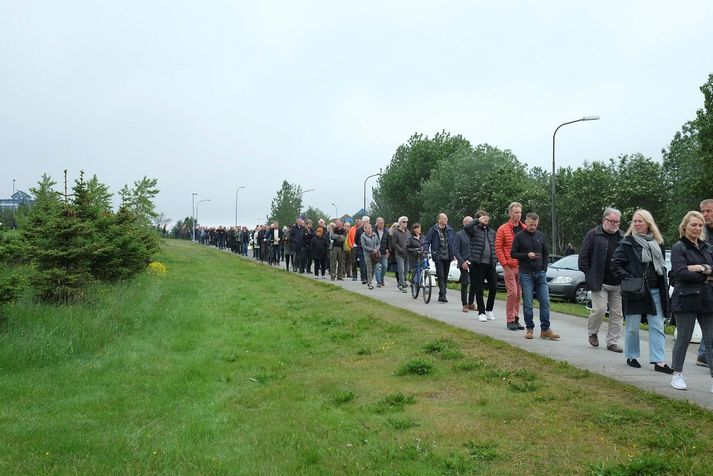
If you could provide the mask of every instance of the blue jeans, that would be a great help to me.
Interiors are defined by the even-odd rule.
[[[647,315],[649,330],[649,362],[656,363],[665,361],[665,354],[664,315],[661,304],[660,291],[657,289],[651,289],[650,292],[655,305],[656,315]],[[625,356],[629,359],[638,359],[640,356],[640,345],[639,332],[641,320],[641,314],[626,314],[625,351]]]
[[[533,316],[533,294],[535,295],[540,305],[539,315],[541,331],[547,331],[550,327],[550,314],[549,291],[545,271],[533,272],[526,272],[520,271],[519,276],[522,292],[523,310],[526,329],[534,329],[535,326]]]
[[[388,266],[388,258],[386,254],[382,254],[381,257],[381,266],[378,271],[379,271],[376,276],[376,280],[377,284],[384,284],[384,279]]]
[[[405,286],[406,273],[408,273],[409,269],[409,262],[408,257],[403,257],[398,255],[396,256],[397,262],[397,267],[399,275],[399,279],[398,283],[401,287]]]

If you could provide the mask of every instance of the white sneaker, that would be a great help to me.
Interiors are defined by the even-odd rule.
[[[486,322],[488,319],[486,315],[481,313],[478,317],[480,322]]]
[[[495,317],[492,311],[486,311],[485,314],[489,321],[490,320],[495,320]]]
[[[681,390],[687,390],[687,385],[684,379],[682,374],[674,374],[671,381],[671,386],[676,389]]]

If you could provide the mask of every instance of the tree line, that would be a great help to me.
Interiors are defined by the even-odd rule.
[[[548,233],[551,229],[551,173],[539,167],[529,167],[508,150],[485,144],[473,145],[462,136],[443,131],[430,138],[421,134],[413,134],[406,143],[399,146],[374,190],[374,202],[369,212],[393,222],[401,214],[430,225],[440,211],[450,216],[454,225],[458,226],[462,217],[486,208],[497,223],[506,221],[506,208],[511,201],[523,202],[525,212],[534,210],[541,216],[540,227]],[[687,211],[697,209],[700,201],[713,195],[713,73],[700,89],[704,97],[703,107],[697,111],[695,118],[683,125],[663,151],[662,163],[638,153],[620,155],[605,162],[585,162],[579,167],[561,167],[556,170],[556,240],[559,245],[558,253],[569,241],[578,247],[587,230],[600,221],[603,210],[610,205],[620,209],[624,218],[630,217],[637,208],[644,208],[652,213],[669,243],[678,238],[677,228],[681,218]]]

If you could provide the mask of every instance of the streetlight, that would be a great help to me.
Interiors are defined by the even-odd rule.
[[[315,191],[315,189],[306,189],[308,190],[301,191],[299,195],[300,201],[300,207],[298,211],[301,212],[302,203],[302,198],[304,194],[313,191]]]
[[[366,177],[364,181],[363,201],[363,208],[366,214],[366,184],[368,179],[374,177],[382,175],[381,171],[383,170],[380,167],[380,172]]]
[[[235,228],[237,228],[238,222],[237,216],[238,214],[238,193],[240,189],[242,189],[246,188],[245,186],[241,186],[236,189],[235,196]]]
[[[195,198],[198,194],[194,192],[192,194],[192,241],[195,242],[195,213],[196,209],[195,204]]]
[[[335,210],[335,218],[339,218],[338,210],[337,206],[333,203],[330,205],[334,206]]]
[[[556,220],[555,197],[556,178],[555,171],[555,140],[557,131],[563,126],[579,122],[599,120],[601,118],[597,115],[593,115],[591,116],[586,116],[579,119],[562,123],[556,128],[553,134],[552,149],[552,166],[551,189],[551,202],[552,236],[552,248],[551,253],[556,254],[557,247],[556,234]]]
[[[197,225],[198,213],[198,205],[199,207],[200,203],[210,201],[210,199],[204,199],[202,200],[201,200],[196,203],[195,218],[196,222],[195,222]]]

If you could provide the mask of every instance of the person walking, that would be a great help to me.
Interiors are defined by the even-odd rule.
[[[373,289],[374,287],[372,283],[374,275],[375,268],[379,265],[381,258],[379,250],[379,239],[377,234],[373,232],[372,227],[369,221],[366,221],[363,226],[363,232],[360,237],[360,246],[362,250],[367,273],[366,282],[368,289]]]
[[[495,249],[497,258],[503,268],[506,291],[506,325],[509,330],[515,331],[526,329],[520,323],[518,315],[522,293],[518,275],[519,261],[511,256],[512,243],[516,235],[526,228],[521,222],[522,206],[519,202],[511,202],[508,207],[508,214],[509,220],[498,228],[496,235]]]
[[[495,269],[497,260],[495,249],[496,232],[489,227],[490,216],[486,210],[479,210],[472,222],[465,226],[465,230],[470,240],[470,253],[469,257],[471,262],[469,276],[471,283],[469,298],[469,306],[473,307],[474,299],[477,304],[480,322],[496,319],[493,312],[497,289],[497,274]],[[487,305],[484,301],[484,284],[486,280],[488,284],[488,294]]]
[[[585,283],[586,289],[590,290],[592,307],[589,314],[587,326],[588,339],[590,346],[599,347],[598,335],[605,313],[609,310],[609,319],[606,344],[608,350],[619,353],[624,351],[618,342],[621,336],[621,329],[623,321],[622,301],[620,289],[621,279],[615,276],[612,269],[611,259],[618,244],[625,235],[619,228],[621,217],[621,212],[613,208],[606,208],[603,213],[602,222],[586,234],[583,240],[578,257],[578,267],[585,275]]]
[[[329,235],[330,245],[330,278],[333,282],[336,279],[343,280],[345,275],[344,264],[344,257],[345,253],[344,248],[344,244],[346,237],[342,221],[337,219],[332,230]]]
[[[392,238],[392,246],[396,256],[398,275],[398,281],[397,288],[404,293],[407,293],[406,281],[406,274],[409,269],[409,256],[407,250],[410,234],[407,229],[408,223],[408,218],[405,216],[401,216],[398,220],[398,227],[393,231]]]
[[[329,244],[323,227],[319,226],[315,231],[314,235],[311,236],[309,249],[310,257],[314,266],[314,273],[315,279],[318,279],[321,271],[321,278],[325,280],[326,264]]]
[[[709,245],[709,249],[713,255],[713,199],[705,199],[699,204],[699,208],[704,220],[706,232],[704,238]],[[703,340],[701,340],[698,351],[698,356],[696,361],[696,365],[707,367],[710,366],[706,356],[705,344]]]
[[[704,218],[702,214],[696,211],[690,211],[684,217],[679,226],[679,241],[671,248],[671,266],[674,279],[674,289],[671,299],[671,307],[676,319],[677,331],[677,338],[673,347],[672,360],[673,373],[671,387],[681,390],[687,390],[687,385],[683,376],[683,368],[686,354],[696,322],[700,325],[705,345],[707,361],[713,360],[713,259],[709,244],[705,241],[706,235]],[[710,371],[713,378],[713,367]]]
[[[444,213],[438,213],[437,222],[424,237],[423,246],[426,253],[430,251],[436,270],[436,276],[439,287],[439,293],[438,302],[443,303],[447,303],[447,280],[450,269],[450,264],[454,259],[454,237],[455,233],[448,223],[448,216]]]
[[[664,323],[665,316],[670,315],[670,305],[668,293],[668,285],[664,260],[663,238],[650,212],[639,208],[633,215],[629,228],[617,247],[612,258],[612,268],[614,275],[623,281],[631,278],[642,280],[645,285],[641,293],[632,296],[622,291],[623,308],[626,324],[624,352],[629,366],[639,369],[640,345],[639,337],[641,318],[646,316],[649,329],[649,362],[654,365],[655,371],[671,374],[674,370],[665,363],[665,346]]]
[[[518,261],[520,283],[522,290],[523,309],[526,331],[525,339],[532,339],[534,327],[533,310],[533,292],[536,296],[539,303],[540,336],[542,339],[557,340],[561,337],[550,328],[550,316],[549,290],[546,278],[549,254],[547,248],[545,235],[537,230],[539,223],[539,216],[533,212],[529,212],[526,216],[524,231],[515,235],[512,245],[511,256]]]
[[[380,246],[379,250],[381,257],[379,271],[375,276],[376,283],[378,288],[384,286],[384,278],[387,271],[390,254],[391,242],[390,231],[385,228],[385,223],[383,217],[377,217],[374,232],[378,235]]]
[[[356,235],[357,231],[361,229],[362,224],[361,219],[355,219],[355,223],[353,227],[349,230],[348,236],[348,240],[350,250],[351,266],[351,276],[353,281],[357,281],[359,277],[359,251],[356,239]]]
[[[469,313],[468,303],[469,273],[470,265],[469,256],[470,258],[470,239],[464,227],[468,225],[474,220],[471,216],[465,216],[463,222],[464,228],[455,234],[454,243],[454,254],[460,273],[460,279],[459,279],[461,295],[462,312]]]

